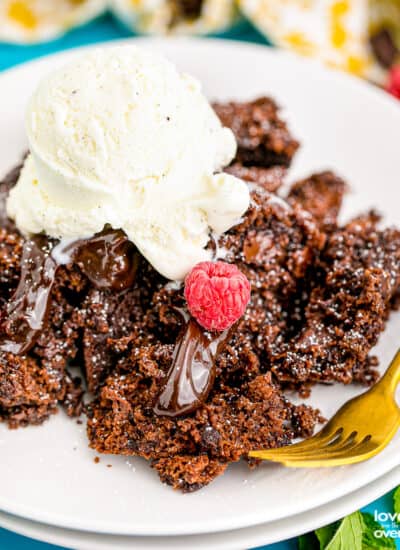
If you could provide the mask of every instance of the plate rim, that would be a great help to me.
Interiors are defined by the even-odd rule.
[[[161,543],[163,550],[171,549],[186,548],[201,550],[212,548],[216,550],[237,550],[240,545],[255,547],[284,541],[329,524],[354,511],[362,508],[387,493],[400,483],[400,465],[368,484],[344,496],[319,507],[284,519],[284,526],[281,520],[277,520],[247,527],[213,533],[205,533],[201,535],[184,535],[169,537],[161,536],[134,536],[106,535],[111,546],[99,546],[97,550],[127,550],[126,542],[131,544],[138,550],[159,550]],[[98,542],[95,538],[100,537],[104,541],[104,534],[64,528],[45,524],[5,513],[0,511],[0,526],[15,533],[48,543],[65,546],[71,544],[76,544],[77,540],[71,541],[68,537],[83,536],[86,540],[79,540],[80,550],[96,550]],[[268,534],[275,523],[279,530],[279,535],[275,532]],[[46,535],[45,539],[40,537],[40,529],[45,529]],[[167,548],[166,543],[166,538],[170,540]],[[142,547],[137,545],[141,542],[145,543]],[[287,527],[288,519],[292,522]],[[182,542],[178,547],[177,542]],[[232,540],[226,539],[232,536]]]

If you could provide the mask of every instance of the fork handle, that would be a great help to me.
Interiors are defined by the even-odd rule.
[[[382,389],[383,391],[388,392],[394,394],[398,385],[400,381],[400,348],[397,352],[388,368],[378,384]]]

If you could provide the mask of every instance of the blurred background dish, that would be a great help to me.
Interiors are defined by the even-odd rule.
[[[102,13],[106,9],[107,0],[0,0],[0,41],[26,44],[48,40],[63,34],[70,29],[87,22]]]
[[[239,19],[236,0],[110,0],[111,9],[116,16],[120,18],[130,28],[144,33],[157,34],[204,34],[217,33],[226,30]]]
[[[300,54],[320,59],[328,65],[348,71],[356,75],[369,78],[376,81],[383,81],[384,72],[379,61],[386,57],[384,64],[387,68],[393,61],[397,53],[396,41],[400,33],[400,0],[238,0],[241,9],[254,25],[276,45],[293,50]]]
[[[251,40],[263,41],[319,60],[328,65],[367,79],[385,87],[396,97],[400,97],[400,0],[0,0],[0,42],[23,44],[47,42],[89,21],[103,13],[117,21],[125,34],[179,35],[223,35],[227,37],[237,36],[243,30],[249,34]]]

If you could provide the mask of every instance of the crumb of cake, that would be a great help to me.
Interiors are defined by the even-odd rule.
[[[67,415],[71,417],[75,417],[80,416],[83,412],[83,402],[84,390],[82,386],[82,381],[80,377],[71,378],[67,372],[64,375],[64,391],[62,396],[60,402]],[[78,421],[76,422],[82,424],[82,421]]]
[[[246,166],[257,166],[267,168],[276,165],[289,166],[294,155],[300,145],[291,135],[286,124],[280,116],[278,107],[274,100],[267,97],[262,97],[250,102],[215,103],[213,106],[223,125],[231,128],[235,135],[238,145],[235,161]]]
[[[98,464],[100,461],[100,457],[96,456],[93,460],[95,464]]]

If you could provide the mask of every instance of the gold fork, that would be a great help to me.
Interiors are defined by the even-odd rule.
[[[395,393],[397,385],[400,381],[400,349],[390,364],[385,374],[378,383],[365,393],[346,402],[320,432],[307,440],[282,448],[257,451],[250,451],[249,456],[255,458],[278,462],[290,467],[328,467],[345,465],[364,461],[376,455],[386,447],[396,433],[400,425],[400,410],[395,401]]]

